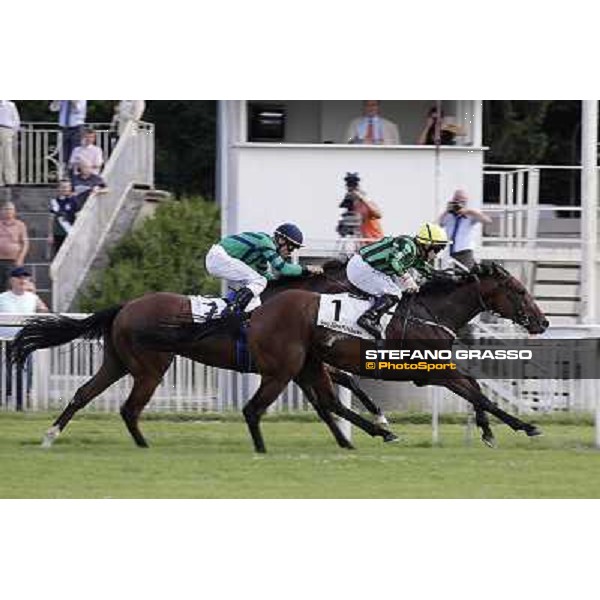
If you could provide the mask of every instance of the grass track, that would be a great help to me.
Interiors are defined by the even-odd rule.
[[[593,447],[593,428],[589,423],[543,424],[544,438],[529,439],[496,424],[499,448],[491,451],[475,439],[470,447],[464,444],[464,427],[454,424],[441,425],[442,445],[432,448],[429,425],[395,424],[393,428],[403,440],[389,446],[354,429],[355,452],[339,450],[323,424],[298,420],[267,420],[262,427],[269,453],[265,456],[254,455],[245,424],[238,420],[213,421],[148,419],[141,424],[152,448],[143,451],[135,447],[118,416],[92,415],[75,419],[50,451],[39,448],[41,437],[55,415],[0,413],[0,498],[600,498],[600,454]]]

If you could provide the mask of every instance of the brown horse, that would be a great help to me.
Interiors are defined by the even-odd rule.
[[[210,365],[233,370],[241,370],[236,357],[236,338],[237,320],[230,321],[222,328],[220,322],[213,334],[194,344],[180,344],[163,352],[150,349],[139,343],[141,333],[155,330],[166,322],[176,323],[185,332],[194,330],[189,298],[178,294],[158,292],[147,294],[124,305],[100,311],[85,319],[80,320],[59,316],[29,319],[13,342],[13,358],[20,362],[33,350],[61,345],[80,337],[90,339],[102,337],[104,341],[103,362],[98,372],[79,389],[44,437],[44,446],[50,446],[76,413],[114,383],[127,374],[133,375],[134,385],[120,412],[129,431],[138,446],[147,447],[147,443],[139,428],[140,414],[149,401],[176,353]],[[291,287],[314,289],[326,292],[349,291],[349,284],[345,277],[345,264],[333,261],[325,266],[324,275],[305,278],[287,278],[271,283],[263,295],[263,301]],[[339,403],[343,416],[372,435],[379,435],[386,441],[395,441],[397,436],[380,425],[384,417],[380,410],[361,389],[353,376],[333,368],[329,372],[333,381],[352,390],[372,413],[378,415],[379,421],[374,424]],[[297,381],[320,416],[330,428],[339,445],[346,448],[352,447],[340,430],[330,412],[321,410],[308,379],[298,376]]]
[[[58,316],[47,319],[34,319],[22,329],[14,344],[16,358],[21,359],[35,349],[59,345],[80,337],[104,337],[104,359],[100,370],[76,392],[74,397],[47,433],[45,443],[49,446],[77,412],[113,383],[129,372],[134,378],[134,386],[121,410],[126,426],[139,446],[147,446],[138,424],[140,413],[148,402],[170,363],[175,352],[210,365],[236,370],[235,340],[228,326],[216,328],[211,336],[195,339],[188,297],[165,293],[148,294],[125,305],[101,311],[84,320],[76,320]],[[334,397],[320,389],[322,375],[315,356],[311,356],[306,369],[295,369],[296,373],[285,380],[294,379],[302,388],[313,405],[329,427],[341,447],[352,447],[339,430],[331,414],[335,413],[349,420],[371,435],[378,435],[388,442],[397,437],[376,424],[371,423],[344,406]],[[140,333],[156,331],[169,315],[188,322],[179,335],[181,340],[165,351],[152,350],[139,343]],[[264,356],[278,357],[276,336],[259,342],[255,335],[271,317],[269,312],[262,308],[253,313],[249,337],[250,341],[261,344],[268,350]],[[484,432],[484,439],[494,440],[485,414],[475,402],[477,422]],[[326,276],[335,292],[348,287],[345,277]],[[493,308],[493,303],[481,306],[466,317],[451,320],[459,325],[484,309]],[[526,325],[517,308],[513,306],[513,315]],[[245,413],[248,420],[257,402],[255,397],[252,405]],[[412,312],[410,322],[418,323],[418,312]],[[306,349],[298,348],[299,356],[307,356]],[[290,319],[286,326],[294,325],[299,319]],[[329,374],[325,372],[326,384],[331,385]],[[315,382],[313,378],[316,369],[320,376]],[[262,397],[264,391],[262,385],[257,394]],[[295,285],[301,286],[302,282],[296,280]],[[525,298],[529,301],[528,295],[522,290]],[[514,280],[514,287],[521,285]],[[424,303],[430,316],[428,304]],[[429,295],[426,288],[423,296]]]
[[[258,309],[252,319],[250,349],[262,378],[259,389],[243,410],[257,452],[265,452],[265,447],[259,425],[262,415],[290,381],[296,378],[309,382],[321,408],[340,414],[339,405],[324,363],[355,373],[361,371],[360,340],[328,331],[316,325],[320,295],[311,292],[295,290],[283,292]],[[549,326],[546,318],[522,284],[500,266],[479,266],[476,273],[459,282],[432,283],[423,287],[414,300],[405,297],[387,328],[387,339],[405,340],[405,349],[425,349],[433,346],[451,349],[457,331],[483,310],[493,312],[522,326],[531,334],[540,334]],[[449,371],[447,378],[441,379],[426,373],[415,377],[415,372],[386,371],[387,379],[415,381],[419,385],[441,385],[457,394],[475,406],[477,421],[485,436],[494,440],[486,418],[482,422],[481,417],[488,411],[516,431],[522,430],[530,437],[542,433],[534,425],[526,423],[501,409],[486,397],[475,379],[458,371]]]

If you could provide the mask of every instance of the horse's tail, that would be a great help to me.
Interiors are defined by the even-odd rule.
[[[27,319],[24,326],[16,336],[11,345],[11,357],[14,362],[22,363],[32,351],[62,345],[77,338],[90,339],[96,339],[110,331],[113,321],[123,305],[119,305],[99,311],[84,319],[75,319],[61,315],[39,316]]]

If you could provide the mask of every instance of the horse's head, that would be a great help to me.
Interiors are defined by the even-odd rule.
[[[482,308],[510,320],[523,327],[531,334],[541,334],[548,328],[549,323],[544,314],[531,295],[522,284],[505,269],[496,263],[492,263],[488,265],[478,265],[473,272],[479,279],[480,292]]]

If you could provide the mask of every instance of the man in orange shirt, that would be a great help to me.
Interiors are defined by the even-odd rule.
[[[29,249],[29,240],[25,223],[16,218],[16,211],[13,202],[6,202],[0,206],[0,292],[4,291],[7,285],[8,273],[15,267],[23,266],[25,258]]]
[[[365,191],[359,187],[360,177],[358,173],[354,173],[348,172],[344,179],[347,189],[347,193],[344,200],[340,206],[346,208],[360,216],[360,237],[367,239],[369,243],[380,239],[384,236],[381,224],[382,213],[377,205],[372,201],[368,199]]]
[[[371,241],[378,240],[383,237],[383,232],[381,224],[382,213],[377,205],[373,202],[367,199],[363,192],[357,191],[354,194],[354,202],[353,209],[361,218],[361,237]]]

